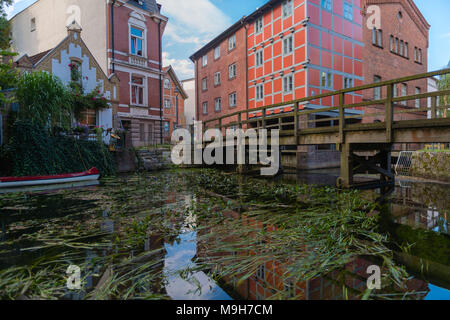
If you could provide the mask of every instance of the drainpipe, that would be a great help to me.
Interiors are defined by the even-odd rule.
[[[196,121],[199,121],[200,119],[200,107],[199,100],[200,102],[199,95],[199,91],[200,93],[199,87],[200,83],[199,82],[199,72],[198,63],[198,59],[196,59],[195,64],[196,71],[195,74],[196,79],[195,80],[196,99]]]
[[[116,1],[117,0],[112,0],[111,11],[111,37],[112,55],[112,73],[115,73],[115,62],[114,64],[115,56],[115,44],[114,21],[114,8]]]
[[[162,129],[163,121],[162,100],[162,56],[161,50],[162,52],[162,46],[161,41],[162,43],[161,30],[161,20],[159,20],[158,27],[158,33],[159,39],[158,37],[159,53],[159,86],[160,106],[160,143],[162,146],[163,142],[163,127]]]
[[[178,129],[179,118],[178,114],[179,110],[178,105],[178,89],[175,90],[176,102],[176,126]]]
[[[248,111],[249,107],[249,103],[248,99],[249,95],[248,74],[248,27],[245,21],[245,17],[244,16],[243,20],[245,31],[245,48],[246,66],[246,72],[245,70],[246,76],[246,108]]]

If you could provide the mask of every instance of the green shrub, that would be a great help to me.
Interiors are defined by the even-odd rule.
[[[12,130],[13,134],[8,145],[1,150],[0,162],[3,168],[8,168],[7,175],[18,176],[44,175],[59,174],[75,172],[81,172],[94,167],[98,168],[103,176],[115,174],[114,160],[106,146],[95,141],[89,141],[77,140],[71,137],[52,135],[45,127],[26,121],[17,121],[14,125]]]
[[[52,126],[58,125],[65,128],[70,128],[72,116],[72,110],[69,91],[64,85],[59,78],[43,71],[21,75],[19,79],[16,93],[16,97],[20,107],[19,108],[18,119],[24,120],[28,120],[41,126],[45,126],[49,124]]]

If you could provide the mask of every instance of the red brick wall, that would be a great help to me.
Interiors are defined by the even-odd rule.
[[[368,15],[364,15],[363,20],[363,34],[365,45],[363,52],[365,62],[363,66],[364,83],[373,83],[374,75],[380,76],[382,81],[427,72],[428,50],[428,30],[421,24],[418,16],[409,4],[407,0],[392,1],[388,2],[381,0],[363,0],[362,3],[366,6],[374,4],[380,6],[381,12],[382,47],[372,45],[372,31],[366,27]],[[408,42],[408,58],[403,57],[390,51],[390,36]],[[427,92],[427,79],[411,82],[407,83],[407,95],[415,95],[415,87],[420,87],[422,93]],[[396,115],[394,120],[405,120],[410,119],[425,118],[427,114],[421,113],[414,113],[410,114]],[[414,47],[422,48],[422,64],[419,64],[414,61]],[[372,100],[374,96],[374,90],[364,90],[363,94],[364,100]],[[366,108],[366,112],[382,112],[383,108],[380,105],[380,109],[372,108]],[[372,122],[376,118],[371,117],[364,119],[364,122]],[[415,102],[410,100],[408,107],[414,108]],[[386,89],[382,89],[382,97],[386,97]],[[426,106],[425,100],[421,100],[421,108]],[[402,11],[402,19],[398,20],[398,13]],[[399,87],[397,96],[401,95]],[[383,116],[377,118],[383,120]],[[395,109],[400,110],[400,106]]]
[[[166,89],[164,85],[163,88],[163,103],[164,107],[163,111],[164,119],[170,123],[170,137],[174,129],[174,125],[177,121],[176,109],[177,101],[177,95],[178,97],[178,128],[186,128],[186,120],[184,114],[184,100],[183,96],[179,93],[176,94],[175,91],[176,85],[172,78],[167,74],[166,75],[163,80],[163,84],[164,84],[165,79],[169,79],[171,84],[170,89]],[[167,99],[171,101],[171,108],[166,108],[164,104],[164,100]]]
[[[221,115],[227,114],[246,109],[246,58],[245,53],[246,41],[246,35],[245,28],[241,27],[236,33],[236,48],[230,52],[228,49],[228,37],[220,43],[221,57],[214,61],[214,48],[207,53],[208,61],[207,66],[202,67],[202,56],[196,61],[197,77],[197,106],[198,118],[202,121],[209,119],[215,118]],[[228,79],[228,66],[236,62],[237,72],[237,76],[233,79]],[[237,106],[232,108],[229,105],[229,94],[237,92]],[[215,111],[215,98],[222,98],[222,111],[219,113]],[[221,84],[214,87],[214,75],[217,71],[221,73]],[[208,80],[208,89],[205,91],[202,90],[202,81],[206,76]],[[208,101],[208,114],[203,114],[203,103]]]
[[[129,62],[128,52],[129,54],[129,24],[130,14],[133,10],[124,6],[114,7],[114,35],[115,59],[126,62]],[[146,38],[148,67],[157,70],[159,58],[158,37],[158,24],[153,21],[149,16],[145,15],[145,24],[147,31]],[[147,103],[150,108],[155,108],[159,109],[160,103],[160,91],[159,80],[157,75],[157,71],[152,71],[153,77],[147,77],[148,90],[147,97]],[[115,73],[119,76],[120,105],[129,105],[130,103],[130,71],[119,71],[117,65]],[[108,58],[112,58],[111,47],[112,49],[111,36],[111,9],[108,5],[107,16],[109,28],[108,41]],[[159,111],[151,111],[149,108],[149,115],[154,115],[159,117]],[[131,67],[136,70],[131,72],[143,72],[148,73],[148,70],[139,70],[139,68]],[[129,108],[120,107],[119,112],[128,112]],[[139,12],[140,9],[135,10]]]

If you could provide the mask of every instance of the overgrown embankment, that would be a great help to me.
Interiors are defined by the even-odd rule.
[[[59,174],[75,172],[82,172],[93,167],[98,168],[103,176],[110,175],[115,173],[115,168],[113,158],[105,145],[95,141],[85,141],[62,135],[57,132],[51,133],[48,129],[27,121],[17,121],[13,126],[11,131],[12,135],[8,144],[0,149],[0,175],[5,176],[29,176]]]
[[[418,152],[413,155],[412,159],[411,168],[411,172],[410,172],[412,176],[443,181],[450,182],[450,152]]]

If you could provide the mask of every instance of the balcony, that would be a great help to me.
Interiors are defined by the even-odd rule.
[[[136,66],[143,67],[147,67],[147,59],[143,57],[134,55],[130,55],[129,59],[129,63]]]

